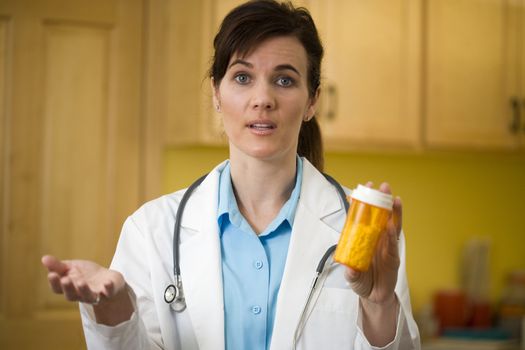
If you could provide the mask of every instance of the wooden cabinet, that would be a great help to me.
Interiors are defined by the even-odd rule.
[[[375,149],[383,150],[396,149],[442,148],[524,149],[525,139],[525,0],[442,0],[438,1],[410,0],[301,0],[294,3],[307,6],[316,21],[325,49],[323,68],[321,101],[317,115],[322,127],[326,148],[330,150]],[[159,91],[151,95],[160,99],[161,131],[166,144],[225,144],[225,138],[222,134],[221,116],[212,109],[210,83],[205,78],[213,52],[212,40],[224,15],[243,0],[202,0],[180,3],[175,1],[155,0],[166,8],[167,23],[151,41],[163,40],[162,55],[152,55],[152,61],[163,59],[163,81],[150,87]]]
[[[421,1],[407,0],[312,0],[309,5],[318,26],[325,49],[323,75],[321,108],[318,114],[327,148],[332,149],[367,148],[414,147],[420,143],[420,94],[421,46],[420,41]]]
[[[77,305],[51,292],[40,258],[43,254],[52,254],[62,258],[82,258],[109,265],[123,221],[143,200],[141,193],[142,146],[141,142],[142,110],[142,0],[1,0],[0,5],[0,177],[1,214],[0,219],[0,349],[85,349]]]
[[[523,147],[525,128],[525,62],[524,1],[468,0],[442,0],[438,1],[427,1],[425,11],[427,26],[426,39],[425,124],[425,138],[429,147],[440,147],[493,148],[514,149]]]
[[[512,23],[511,32],[516,33],[516,38],[513,38],[514,45],[516,52],[514,55],[516,61],[515,65],[518,72],[518,78],[516,92],[513,96],[512,104],[513,116],[511,127],[511,132],[515,137],[519,138],[519,144],[521,149],[525,149],[525,0],[517,0],[511,3]]]
[[[362,148],[394,146],[411,147],[419,144],[420,82],[420,1],[396,0],[374,0],[368,1],[352,0],[310,0],[293,2],[298,5],[305,5],[310,9],[320,31],[326,53],[324,63],[321,106],[318,115],[328,149],[357,147]],[[174,48],[168,51],[169,62],[180,62],[186,65],[173,68],[180,75],[168,75],[168,90],[175,92],[181,77],[202,76],[207,72],[212,52],[212,40],[224,15],[243,0],[200,0],[192,3],[191,8],[200,7],[200,11],[189,11],[199,17],[182,16],[182,12],[171,12],[174,20],[185,24],[185,26],[172,27],[173,39],[180,38],[181,43],[167,43]],[[169,144],[199,143],[210,144],[224,143],[220,118],[211,106],[211,92],[208,80],[198,86],[186,84],[185,89],[201,96],[198,113],[188,105],[195,102],[193,97],[170,92],[173,108],[168,107],[167,124],[165,138]],[[199,34],[203,45],[192,50],[181,50],[181,45],[190,40],[197,40]],[[190,112],[186,113],[181,109],[185,105]]]
[[[203,10],[204,20],[208,25],[203,33],[202,39],[203,43],[203,55],[206,59],[202,61],[203,64],[201,68],[203,72],[208,72],[213,54],[213,40],[218,31],[223,18],[235,7],[245,2],[244,0],[203,0]],[[199,129],[199,138],[204,144],[223,145],[227,143],[227,138],[223,131],[222,120],[222,116],[213,108],[212,99],[212,90],[208,78],[204,87],[200,105],[201,119],[201,123]]]
[[[149,127],[162,135],[160,143],[171,145],[203,144],[212,145],[225,143],[220,116],[215,111],[212,105],[212,94],[209,80],[207,76],[213,53],[213,40],[222,19],[230,9],[243,2],[242,0],[203,0],[187,1],[153,0],[150,6],[150,12],[155,13],[150,31],[149,39],[153,44],[148,53],[151,58],[149,66],[151,71],[156,72],[157,79],[151,82],[150,90],[152,98],[156,100],[156,106],[151,106],[159,112],[149,114],[158,120]],[[155,23],[159,18],[163,23]]]

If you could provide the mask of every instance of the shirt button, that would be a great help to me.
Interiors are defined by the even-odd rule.
[[[259,270],[260,269],[263,267],[263,262],[259,260],[258,260],[254,262],[254,267]]]
[[[253,306],[252,309],[252,313],[256,315],[259,314],[260,314],[261,310],[261,307],[259,306]]]

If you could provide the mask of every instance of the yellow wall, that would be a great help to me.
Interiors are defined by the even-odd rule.
[[[525,155],[498,153],[447,153],[399,154],[327,153],[326,158],[326,171],[348,187],[371,180],[375,182],[388,181],[397,195],[401,196],[404,204],[404,228],[407,239],[407,267],[413,305],[416,310],[426,303],[430,302],[433,291],[439,288],[459,287],[459,264],[462,247],[468,238],[479,237],[489,238],[491,245],[491,296],[494,302],[500,296],[504,285],[505,274],[511,269],[520,268],[525,270]],[[187,147],[166,150],[163,188],[168,192],[187,186],[199,175],[207,172],[216,164],[227,157],[227,150],[223,148]]]

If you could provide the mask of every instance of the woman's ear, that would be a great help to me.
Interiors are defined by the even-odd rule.
[[[319,100],[320,92],[320,88],[317,88],[317,89],[313,97],[311,98],[310,99],[309,105],[307,109],[305,121],[308,121],[312,119],[315,115],[317,107],[317,104]]]
[[[217,86],[216,88],[214,77],[210,79],[212,93],[213,103],[214,107],[218,113],[221,109],[220,100],[219,90]]]

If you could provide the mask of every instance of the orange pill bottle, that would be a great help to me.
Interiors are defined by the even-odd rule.
[[[393,196],[362,185],[359,185],[352,193],[350,197],[350,206],[344,227],[334,254],[334,260],[339,263],[346,265],[358,271],[367,271],[374,256],[377,244],[381,235],[385,230],[393,205]]]

